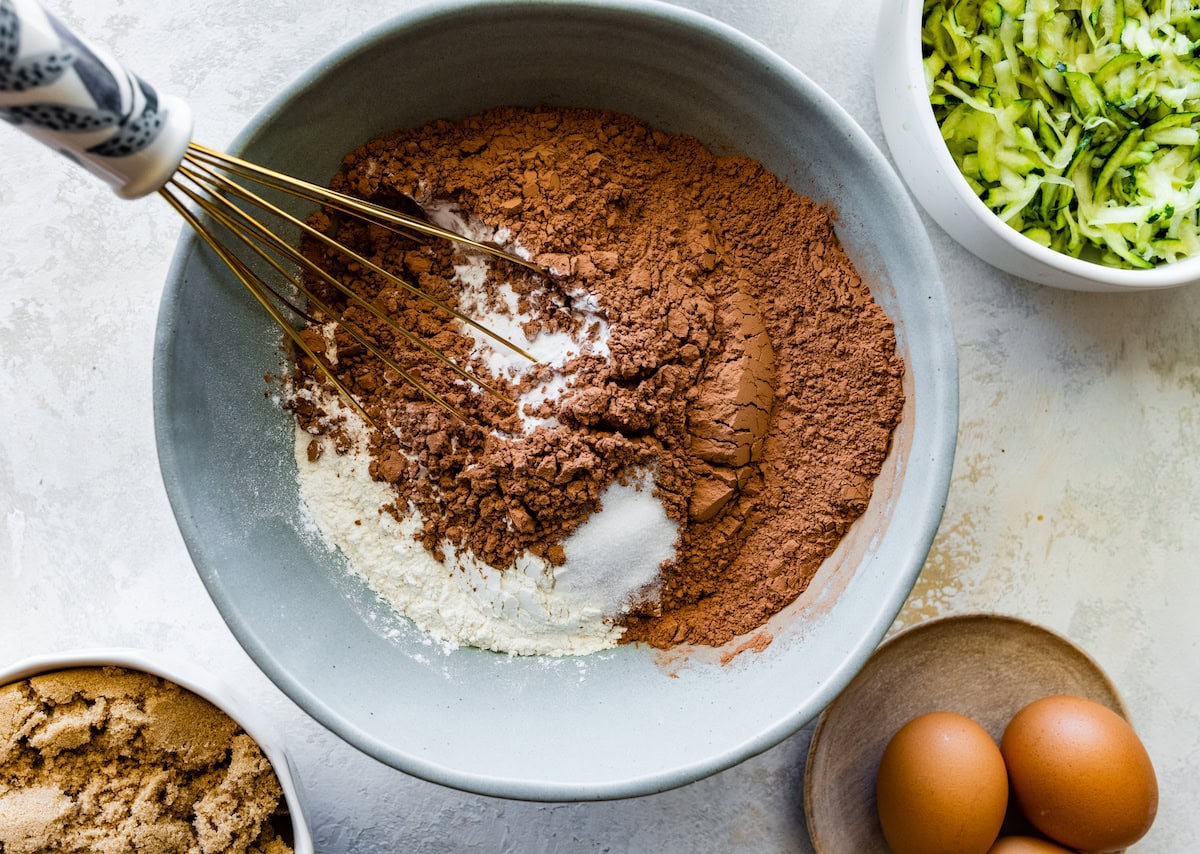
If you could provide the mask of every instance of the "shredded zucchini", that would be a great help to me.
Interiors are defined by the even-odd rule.
[[[1148,268],[1197,253],[1200,248],[1200,0],[924,0],[922,37],[929,96],[944,140],[970,186],[999,218],[1035,241],[1070,255],[1121,267]]]

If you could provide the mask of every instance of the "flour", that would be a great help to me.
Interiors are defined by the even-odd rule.
[[[652,478],[648,472],[628,485],[611,484],[603,496],[604,507],[563,543],[567,563],[555,569],[542,559],[527,553],[502,572],[444,544],[445,558],[438,561],[415,537],[423,523],[415,511],[399,521],[379,509],[395,497],[390,485],[374,481],[368,473],[365,426],[358,422],[350,430],[356,442],[352,452],[338,456],[331,440],[296,429],[295,451],[302,499],[313,522],[330,548],[339,548],[353,570],[390,606],[440,641],[521,655],[581,655],[616,646],[622,632],[612,622],[625,611],[631,595],[643,596],[654,589],[660,563],[673,557],[676,528],[650,490]],[[309,462],[308,445],[315,440],[324,446],[317,462]],[[354,414],[343,410],[348,422],[354,423]]]
[[[572,360],[585,353],[609,359],[609,325],[595,297],[580,287],[569,292],[573,314],[584,322],[582,333],[576,336],[565,332],[540,332],[533,341],[525,331],[533,316],[519,311],[519,297],[510,285],[502,281],[492,294],[484,285],[492,262],[483,253],[464,256],[453,268],[459,309],[497,335],[537,357],[538,364],[553,369],[550,380],[521,395],[516,401],[526,435],[538,426],[558,426],[555,418],[537,418],[526,414],[526,409],[535,410],[543,403],[557,401],[570,387],[569,375],[563,370]],[[510,242],[507,229],[495,229],[472,218],[463,216],[455,207],[439,201],[428,201],[423,205],[432,222],[478,242],[504,244],[507,250],[527,259],[530,255],[519,243]],[[534,366],[527,359],[469,324],[460,322],[460,330],[474,340],[473,357],[481,358],[491,375],[516,381]],[[551,270],[557,275],[567,271]]]

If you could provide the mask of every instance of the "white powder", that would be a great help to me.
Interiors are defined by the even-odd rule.
[[[519,295],[506,283],[500,283],[491,296],[485,288],[486,276],[493,261],[482,253],[466,255],[455,267],[454,281],[458,286],[458,306],[464,313],[506,340],[537,357],[539,364],[554,369],[552,380],[525,393],[516,401],[526,435],[540,425],[557,426],[556,419],[537,419],[524,414],[527,405],[535,408],[543,402],[557,400],[570,386],[570,376],[563,370],[571,360],[586,353],[608,359],[609,326],[594,296],[580,289],[570,293],[573,314],[582,319],[584,327],[578,338],[567,332],[541,333],[531,340],[526,333],[526,325],[533,317],[518,310]],[[517,380],[534,367],[527,359],[468,324],[460,323],[460,331],[474,339],[473,356],[480,358],[493,376]],[[430,203],[425,205],[426,212],[436,224],[476,241],[503,243],[508,235],[475,220],[463,218],[455,208],[444,204]],[[515,245],[510,249],[525,258],[529,253]]]
[[[421,529],[421,517],[415,510],[400,523],[379,508],[395,499],[391,487],[370,478],[361,425],[356,449],[340,457],[326,439],[318,462],[309,463],[306,449],[313,437],[297,427],[295,449],[302,498],[312,519],[329,546],[340,549],[352,569],[392,608],[441,641],[522,655],[585,654],[615,646],[621,633],[611,622],[628,605],[629,596],[655,584],[660,564],[673,556],[677,528],[651,493],[649,476],[630,486],[611,484],[602,496],[603,508],[563,542],[566,564],[556,568],[527,552],[505,571],[484,564],[469,553],[457,553],[445,542],[446,561],[438,561],[412,535]]]
[[[357,444],[352,452],[340,457],[327,439],[318,438],[324,449],[316,463],[309,463],[307,448],[313,437],[297,427],[295,446],[301,495],[313,522],[331,548],[340,549],[352,569],[391,607],[440,641],[523,655],[564,655],[589,653],[615,646],[621,633],[612,622],[626,610],[633,596],[654,595],[660,565],[673,557],[677,528],[652,493],[652,473],[642,472],[627,485],[611,484],[601,496],[602,507],[562,543],[567,560],[559,568],[526,551],[507,569],[492,567],[447,542],[442,544],[445,560],[437,560],[413,535],[423,529],[422,518],[415,508],[400,522],[379,508],[397,499],[391,486],[370,478],[365,425],[334,397],[323,401],[327,411],[342,413]],[[504,283],[490,299],[484,287],[489,260],[471,256],[455,267],[460,305],[465,313],[538,357],[539,363],[554,369],[550,379],[517,401],[521,408],[557,398],[571,388],[569,361],[585,353],[608,357],[608,328],[596,300],[585,293],[572,294],[573,306],[587,321],[578,339],[566,333],[543,334],[529,340],[524,330],[529,317],[518,312],[518,295]],[[527,360],[465,324],[462,330],[475,339],[474,353],[493,375],[515,379],[533,367]],[[500,242],[505,236],[458,217],[453,209],[427,204],[431,217],[441,225],[476,239]],[[526,435],[541,424],[554,426],[554,419],[536,419],[522,414]]]

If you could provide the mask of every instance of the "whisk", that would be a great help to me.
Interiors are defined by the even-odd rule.
[[[306,274],[339,290],[349,302],[382,320],[391,330],[484,391],[514,405],[501,391],[443,354],[340,282],[277,233],[288,228],[319,242],[396,286],[416,295],[534,363],[534,356],[445,302],[430,295],[262,197],[256,188],[267,188],[419,238],[447,239],[545,275],[539,266],[494,244],[473,240],[440,227],[425,219],[416,200],[410,200],[414,213],[398,211],[320,187],[192,142],[192,112],[183,100],[158,93],[103,50],[76,34],[34,0],[0,0],[0,117],[67,156],[107,182],[121,198],[134,199],[158,192],[253,295],[292,343],[312,361],[343,398],[370,425],[372,419],[322,355],[309,346],[287,315],[314,323],[313,310],[332,321],[427,398],[461,419],[462,413],[408,369],[397,363],[360,329],[320,299],[306,283]],[[304,297],[305,307],[298,306],[283,290]],[[255,269],[270,269],[266,277]]]

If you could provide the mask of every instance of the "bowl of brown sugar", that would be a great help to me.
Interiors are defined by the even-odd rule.
[[[588,800],[642,795],[686,784],[771,747],[815,717],[862,666],[899,611],[922,566],[947,497],[957,423],[957,369],[949,315],[929,242],[898,178],[855,121],[799,71],[735,30],[689,11],[656,2],[438,3],[374,29],[309,71],[270,104],[233,147],[245,158],[383,205],[414,198],[434,221],[534,261],[539,273],[450,244],[420,243],[299,204],[293,213],[529,352],[529,360],[354,263],[344,263],[309,236],[304,249],[342,284],[502,392],[490,395],[362,315],[363,330],[463,416],[441,409],[331,322],[357,310],[330,286],[300,335],[332,367],[368,417],[349,407],[307,355],[294,358],[272,321],[198,240],[184,236],[163,298],[155,363],[156,428],[166,490],[201,578],[240,643],[280,688],[322,723],[377,759],[427,780],[482,794],[540,800]]]
[[[54,653],[0,666],[0,851],[17,854],[52,851],[187,851],[199,854],[311,854],[313,848],[295,781],[278,736],[247,702],[213,676],[170,657],[134,649],[110,648]]]

